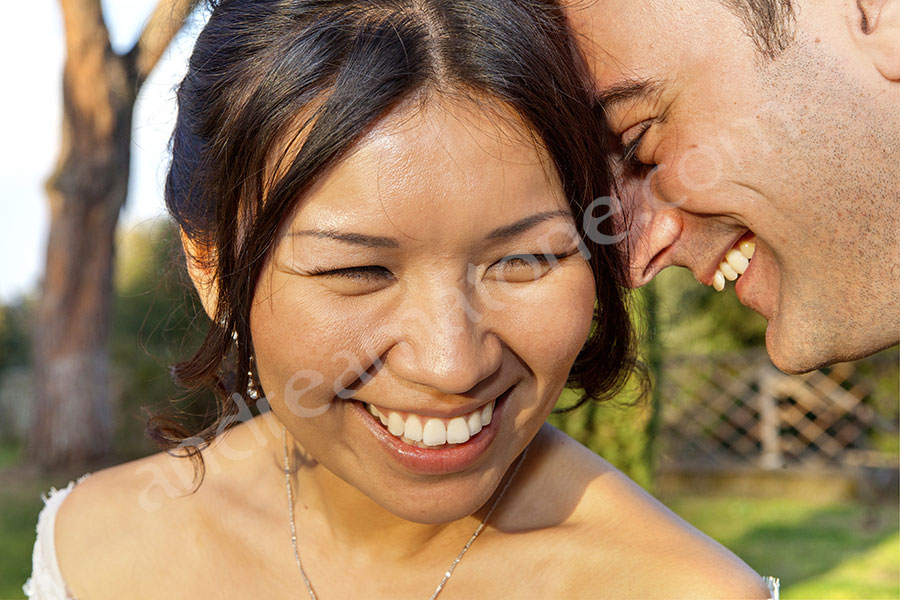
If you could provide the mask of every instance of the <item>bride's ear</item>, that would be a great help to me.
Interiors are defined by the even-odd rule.
[[[201,245],[190,239],[182,229],[181,234],[181,240],[186,260],[187,271],[197,291],[204,309],[211,320],[215,321],[217,317],[218,295],[218,288],[215,273],[215,261],[214,252],[209,248]]]
[[[900,81],[900,0],[850,0],[851,3],[855,3],[850,24],[852,37],[857,46],[871,58],[873,64],[883,77],[891,81]]]

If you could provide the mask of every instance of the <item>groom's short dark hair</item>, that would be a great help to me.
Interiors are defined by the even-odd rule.
[[[761,53],[770,59],[774,58],[790,44],[794,36],[795,11],[792,0],[721,0],[727,8],[737,15],[744,23],[745,31],[751,38]]]

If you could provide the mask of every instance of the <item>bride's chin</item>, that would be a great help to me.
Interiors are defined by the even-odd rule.
[[[426,525],[438,525],[457,521],[478,513],[491,499],[500,482],[501,475],[497,481],[486,481],[482,478],[471,482],[472,476],[465,478],[471,481],[460,481],[452,485],[445,481],[420,486],[402,491],[378,489],[365,494],[384,510],[401,519],[414,523]]]

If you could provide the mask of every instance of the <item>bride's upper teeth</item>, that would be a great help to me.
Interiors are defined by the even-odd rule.
[[[726,280],[734,281],[747,270],[750,261],[755,251],[755,242],[751,240],[743,240],[737,246],[732,248],[726,253],[725,258],[718,266],[713,278],[712,286],[718,291],[724,290]]]
[[[389,410],[386,414],[373,405],[366,403],[367,410],[385,426],[390,433],[408,443],[420,442],[426,446],[438,446],[446,443],[453,444],[464,443],[491,422],[494,405],[494,401],[467,414],[449,419],[423,416]]]
[[[399,413],[391,412],[387,420],[387,426],[392,435],[399,436],[404,434],[405,428],[405,422]]]

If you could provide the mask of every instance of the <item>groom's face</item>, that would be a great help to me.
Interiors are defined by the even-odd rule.
[[[567,10],[590,61],[597,88],[623,160],[619,192],[631,214],[629,233],[633,285],[643,285],[667,265],[687,266],[702,284],[720,283],[746,269],[735,284],[739,300],[768,319],[767,346],[774,363],[785,371],[805,371],[829,362],[856,358],[896,343],[900,327],[898,218],[900,169],[900,120],[895,89],[868,75],[871,66],[842,37],[845,15],[811,7],[798,16],[795,39],[774,59],[766,58],[746,31],[745,23],[716,0],[569,0]],[[747,255],[756,244],[748,267],[739,257],[742,244]]]

